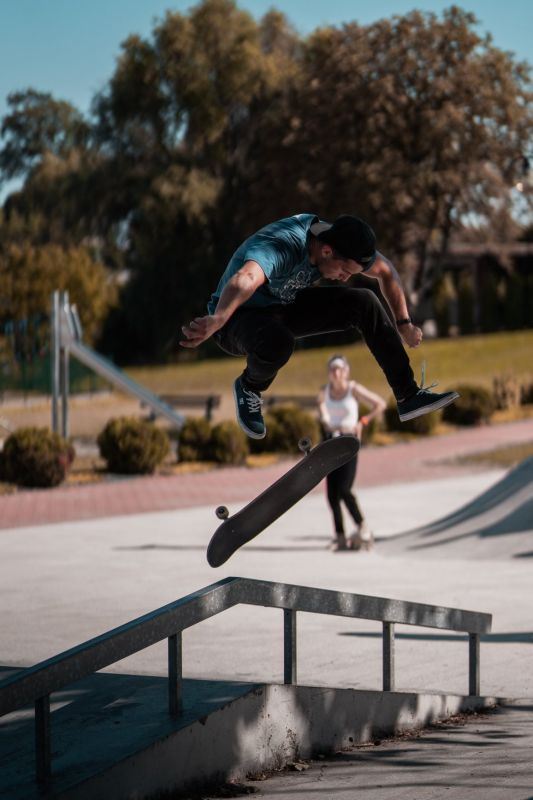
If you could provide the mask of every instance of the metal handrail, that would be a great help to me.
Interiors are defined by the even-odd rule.
[[[36,772],[38,784],[48,785],[51,777],[50,694],[84,677],[113,664],[166,638],[168,642],[169,710],[172,715],[180,715],[182,705],[182,631],[238,604],[254,605],[284,609],[284,683],[296,684],[296,615],[298,611],[381,621],[383,628],[383,691],[394,691],[394,624],[414,625],[467,633],[469,637],[469,695],[480,695],[479,659],[480,635],[491,630],[492,615],[483,613],[363,595],[242,578],[230,577],[195,592],[25,670],[0,681],[0,717],[33,702],[35,706]]]

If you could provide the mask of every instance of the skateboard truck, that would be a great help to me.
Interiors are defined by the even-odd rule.
[[[312,440],[308,437],[302,437],[298,442],[298,446],[300,450],[304,455],[308,455],[312,448]],[[215,508],[215,513],[218,519],[225,520],[229,519],[229,511],[227,507],[222,505]]]
[[[310,453],[312,446],[312,440],[308,437],[302,437],[298,442],[298,446],[301,452],[303,452],[306,456]]]

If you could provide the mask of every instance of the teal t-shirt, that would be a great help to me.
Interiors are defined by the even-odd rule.
[[[317,281],[320,277],[319,270],[309,262],[308,251],[309,231],[312,224],[319,220],[315,214],[298,214],[269,224],[247,239],[235,252],[225,270],[208,304],[208,314],[214,313],[223,288],[235,273],[249,260],[257,262],[264,272],[267,280],[246,302],[242,307],[263,307],[274,304],[287,304],[293,302],[298,291]]]

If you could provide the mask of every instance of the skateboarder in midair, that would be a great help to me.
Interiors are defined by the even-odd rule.
[[[196,347],[212,336],[223,351],[231,355],[247,357],[246,367],[233,386],[238,424],[250,437],[260,439],[267,435],[261,408],[261,393],[268,389],[280,368],[290,359],[296,339],[338,331],[358,330],[381,368],[396,398],[400,420],[405,421],[446,406],[459,396],[455,391],[437,393],[417,384],[403,343],[416,348],[422,340],[422,332],[410,319],[405,296],[399,276],[391,261],[377,251],[375,234],[367,223],[354,216],[342,215],[332,223],[323,221],[313,214],[298,214],[267,225],[243,242],[231,258],[208,305],[208,315],[196,318],[182,327],[184,338],[179,344],[189,348]],[[352,276],[362,272],[376,279],[392,313],[392,322],[374,291],[343,286],[314,286],[320,278],[347,283]]]

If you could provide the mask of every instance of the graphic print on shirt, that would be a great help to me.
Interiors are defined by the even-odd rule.
[[[305,288],[312,284],[316,278],[310,270],[303,269],[295,274],[290,276],[287,281],[280,286],[276,286],[271,283],[269,287],[269,292],[279,298],[281,302],[286,304],[294,302],[297,293],[300,289]]]

